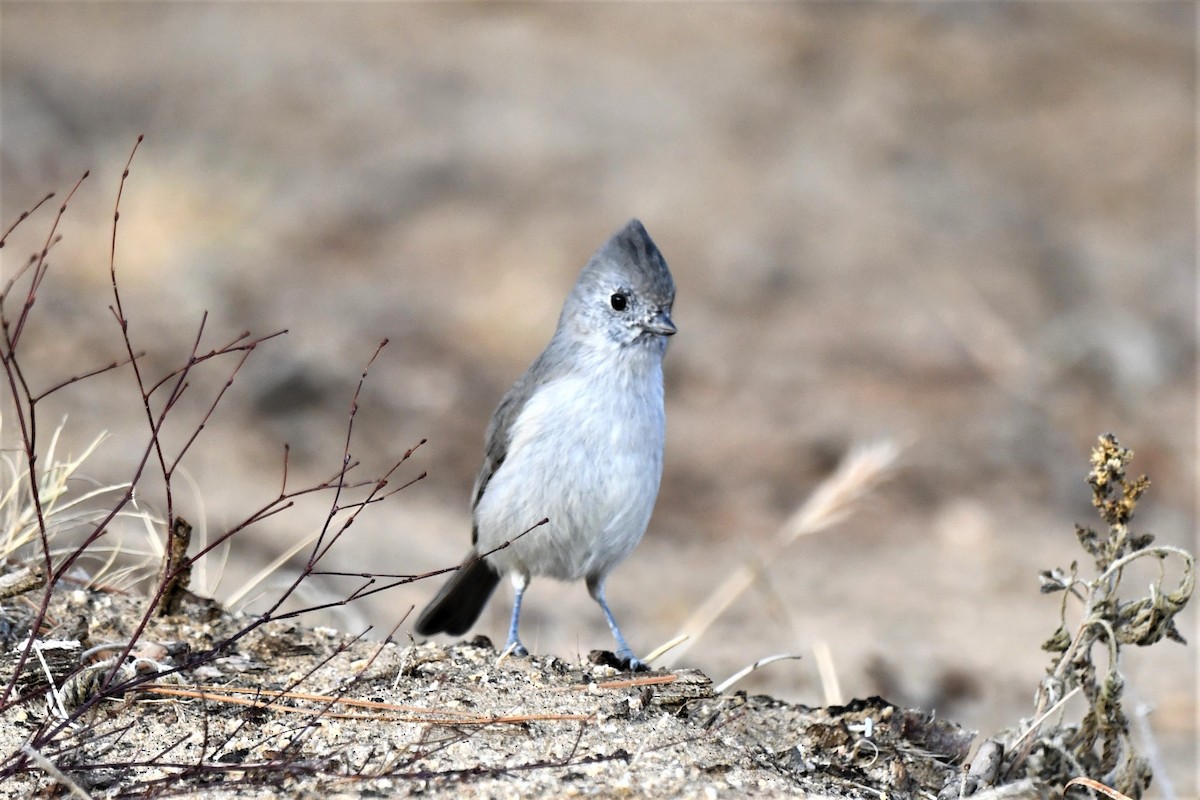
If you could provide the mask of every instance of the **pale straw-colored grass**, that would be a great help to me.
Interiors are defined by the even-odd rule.
[[[743,563],[732,570],[687,619],[672,640],[685,639],[672,648],[663,666],[670,668],[703,637],[717,619],[748,589],[761,579],[765,566],[776,561],[787,548],[803,537],[829,529],[845,520],[861,500],[889,476],[901,451],[901,446],[891,439],[855,447],[849,452],[835,471],[820,484],[780,529],[769,545],[760,553],[754,563]]]
[[[31,479],[28,461],[19,446],[0,449],[0,566],[43,562],[42,523],[52,562],[67,557],[78,548],[71,536],[100,522],[129,489],[129,483],[100,484],[82,474],[83,466],[108,437],[103,433],[95,437],[78,455],[62,452],[61,442],[67,419],[57,426],[35,464],[43,466]],[[90,545],[81,560],[88,564],[74,574],[86,584],[129,585],[153,573],[161,551],[158,533],[163,524],[154,514],[131,503],[111,520],[104,535]],[[40,523],[33,499],[34,486],[43,509]],[[143,532],[143,536],[127,537],[129,530]],[[4,416],[0,413],[0,435],[3,431]]]

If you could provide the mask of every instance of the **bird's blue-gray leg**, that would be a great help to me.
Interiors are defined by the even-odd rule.
[[[528,651],[520,641],[518,634],[519,621],[522,599],[529,582],[529,577],[515,572],[511,579],[515,590],[513,608],[507,642],[504,651],[516,656],[528,656]]]
[[[605,599],[604,582],[603,578],[596,578],[588,577],[587,582],[589,592],[600,606],[604,614],[617,645],[616,656],[618,660],[627,664],[630,671],[644,671],[649,670],[649,666],[634,655],[632,650],[624,638],[614,617]]]

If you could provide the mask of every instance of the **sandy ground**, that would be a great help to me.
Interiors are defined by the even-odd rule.
[[[291,443],[289,481],[318,481],[338,468],[352,388],[378,340],[390,338],[361,396],[352,449],[368,474],[427,437],[401,475],[429,477],[358,520],[334,557],[344,571],[417,573],[454,563],[468,542],[467,498],[491,408],[547,340],[563,297],[592,249],[631,215],[641,217],[668,259],[679,286],[676,338],[667,357],[668,449],[662,495],[646,541],[610,581],[609,599],[640,652],[667,640],[732,567],[756,557],[851,444],[887,437],[907,445],[900,469],[840,527],[800,542],[768,566],[766,590],[746,593],[683,659],[719,679],[760,656],[794,650],[806,658],[761,670],[746,686],[813,706],[824,701],[812,648],[828,645],[845,699],[877,693],[991,731],[1026,715],[1046,661],[1038,646],[1057,626],[1057,600],[1037,594],[1037,571],[1079,559],[1073,524],[1093,524],[1083,473],[1094,436],[1112,429],[1154,481],[1139,522],[1166,543],[1195,547],[1195,7],[1191,3],[513,6],[128,4],[6,4],[0,11],[0,205],[4,225],[48,190],[66,191],[86,168],[94,170],[70,208],[28,345],[35,379],[46,386],[119,353],[106,266],[116,181],[137,133],[146,134],[123,203],[118,263],[135,340],[158,370],[180,363],[207,309],[209,342],[287,327],[288,335],[257,350],[189,457],[176,490],[180,511],[215,536],[278,492],[282,442]],[[1196,675],[1194,649],[1169,644],[1129,656],[1130,691],[1145,707],[1175,793],[1195,795]],[[122,480],[146,436],[136,395],[124,374],[82,385],[45,403],[43,420],[71,415],[66,437],[76,450],[102,429],[113,435],[88,466],[96,480]],[[526,644],[568,659],[609,643],[603,620],[582,588],[538,582],[526,597]],[[314,501],[241,535],[226,564],[198,574],[223,598],[322,521],[324,505]],[[435,590],[421,581],[317,619],[345,630],[389,629]],[[226,376],[217,368],[185,399],[174,435],[184,436]],[[5,276],[43,243],[48,215],[4,249]],[[499,598],[478,628],[499,640],[508,608]],[[349,584],[329,578],[312,597],[337,597]],[[153,481],[140,489],[145,505],[163,507]]]
[[[928,711],[899,709],[876,697],[837,708],[812,709],[722,689],[697,670],[620,673],[599,656],[571,662],[554,656],[501,657],[484,636],[449,647],[433,642],[407,647],[356,640],[332,629],[310,629],[289,621],[268,623],[226,647],[221,644],[256,622],[252,616],[217,613],[207,602],[184,604],[183,613],[150,621],[141,642],[167,646],[175,655],[157,655],[157,667],[178,666],[209,651],[214,656],[150,687],[84,707],[105,668],[100,662],[62,683],[62,713],[74,715],[74,723],[46,741],[45,731],[57,721],[39,701],[6,710],[0,730],[1,770],[25,743],[58,767],[57,779],[34,765],[0,781],[0,797],[44,795],[67,784],[94,797],[472,797],[491,798],[644,797],[680,798],[812,796],[858,798],[863,790],[899,797],[935,797],[947,784],[955,786],[972,734]],[[55,617],[86,615],[85,642],[127,640],[145,602],[136,597],[68,590],[51,603]],[[0,678],[8,663],[0,655]]]

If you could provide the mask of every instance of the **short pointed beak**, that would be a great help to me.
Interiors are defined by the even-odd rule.
[[[677,332],[677,328],[666,310],[662,310],[644,324],[643,327],[648,332],[664,336],[669,336],[673,335]]]

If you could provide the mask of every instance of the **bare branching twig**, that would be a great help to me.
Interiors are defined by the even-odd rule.
[[[71,774],[143,766],[179,777],[216,775],[227,768],[215,760],[226,740],[211,738],[205,725],[199,760],[173,768],[167,757],[191,736],[187,733],[144,763],[107,763],[102,755],[128,732],[128,724],[93,731],[89,742],[72,741],[71,731],[105,699],[122,697],[151,684],[162,685],[234,651],[238,643],[265,625],[382,591],[371,572],[360,573],[364,583],[339,600],[282,612],[283,605],[314,575],[361,513],[424,478],[424,474],[392,486],[389,481],[420,445],[409,450],[379,477],[350,478],[358,463],[351,455],[359,398],[369,370],[387,341],[381,342],[361,373],[353,398],[338,466],[326,480],[291,488],[286,445],[279,494],[189,555],[190,525],[176,514],[173,481],[257,346],[287,332],[256,336],[246,331],[215,347],[205,345],[208,317],[203,314],[183,362],[155,376],[134,342],[130,311],[121,293],[117,265],[119,209],[133,159],[142,140],[139,136],[121,177],[114,206],[109,261],[112,303],[109,307],[118,328],[123,358],[46,383],[47,389],[35,390],[23,356],[40,287],[48,274],[48,252],[61,237],[57,231],[68,202],[61,203],[42,248],[8,282],[0,296],[0,365],[6,389],[4,413],[16,419],[16,449],[23,467],[3,455],[0,465],[11,484],[0,489],[0,572],[5,598],[42,590],[22,621],[29,635],[3,666],[0,716],[52,695],[57,714],[42,715],[21,750],[0,754],[0,781],[40,771],[51,774],[69,760]],[[292,508],[297,497],[324,492],[332,499],[306,559],[292,582],[274,597],[265,613],[249,617],[204,649],[146,654],[156,648],[145,640],[156,619],[178,614],[192,599],[186,587],[193,564],[265,520]],[[133,615],[123,640],[99,648],[114,653],[103,661],[56,669],[34,689],[21,678],[43,660],[39,637],[56,619],[66,586],[76,585],[73,571],[81,561],[106,552],[110,563],[120,549],[103,542],[118,521],[135,510],[161,499],[166,518],[145,525],[168,539],[142,611]],[[38,437],[38,406],[47,396],[127,366],[149,434],[138,450],[128,483],[74,495],[65,484],[84,458],[65,462],[55,456],[58,430],[47,447]],[[224,364],[224,375],[190,422],[179,400],[199,391]],[[243,771],[243,782],[274,781],[300,764],[283,762]],[[302,736],[331,714],[335,698],[313,709],[296,734]],[[294,691],[343,649],[338,649],[281,690]],[[11,225],[0,239],[0,247],[15,229],[54,195],[48,195]],[[54,544],[63,530],[83,527],[78,541],[64,547]],[[13,296],[24,296],[19,311],[10,311]],[[409,575],[387,586],[423,578]],[[158,784],[150,781],[139,784],[149,792]],[[82,181],[66,197],[71,200]]]

